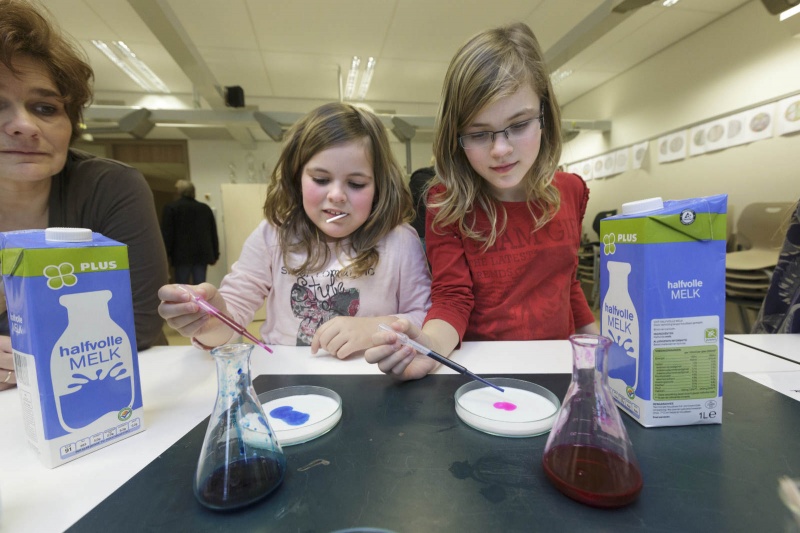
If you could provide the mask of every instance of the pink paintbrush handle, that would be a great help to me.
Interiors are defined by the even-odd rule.
[[[254,336],[244,327],[220,311],[201,296],[195,291],[189,287],[184,285],[179,285],[179,288],[187,292],[198,305],[209,314],[217,318],[236,332],[247,338],[270,353],[274,353],[270,348]]]

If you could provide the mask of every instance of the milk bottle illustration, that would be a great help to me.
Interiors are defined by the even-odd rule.
[[[107,305],[113,295],[107,290],[62,295],[58,302],[67,309],[68,326],[55,344],[51,356],[51,371],[56,407],[60,424],[68,432],[84,427],[110,413],[114,418],[120,410],[132,406],[134,399],[134,390],[131,343],[125,331],[111,319]],[[107,401],[97,402],[97,397],[103,397]]]
[[[609,287],[602,304],[602,308],[604,313],[600,332],[614,342],[610,349],[614,356],[614,368],[609,368],[609,381],[616,380],[624,382],[624,388],[635,392],[638,383],[639,363],[639,323],[637,313],[628,290],[628,276],[631,271],[631,265],[625,262],[610,261],[606,263],[609,274]]]

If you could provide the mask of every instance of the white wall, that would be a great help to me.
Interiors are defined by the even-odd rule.
[[[278,159],[282,145],[274,142],[258,142],[255,150],[246,150],[236,141],[188,141],[190,176],[196,188],[197,199],[210,205],[216,216],[220,240],[221,254],[220,260],[208,270],[208,282],[218,285],[227,270],[227,264],[236,260],[241,250],[229,250],[225,242],[225,222],[222,215],[220,184],[231,182],[232,167],[235,169],[237,183],[248,183],[252,179],[257,181],[261,179],[262,168],[266,169],[267,177],[271,172]],[[431,145],[426,143],[412,143],[412,170],[429,165],[431,156]],[[406,149],[404,144],[397,142],[391,142],[392,150],[401,167],[405,168],[406,158]],[[238,232],[250,233],[254,228],[237,228]],[[252,168],[254,175],[251,179],[250,173]]]
[[[613,122],[610,134],[583,132],[565,146],[561,162],[574,162],[650,139],[650,152],[644,168],[606,179],[588,181],[591,192],[584,228],[594,238],[590,226],[596,212],[619,207],[624,202],[654,196],[672,199],[727,193],[735,217],[748,203],[760,201],[793,201],[800,198],[800,135],[778,137],[666,164],[657,163],[655,140],[663,134],[769,100],[800,92],[800,38],[792,38],[775,16],[770,15],[759,0],[753,0],[730,14],[564,107],[563,116],[585,119],[608,119]]]

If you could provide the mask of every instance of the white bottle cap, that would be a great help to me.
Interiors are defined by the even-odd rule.
[[[46,241],[57,242],[91,242],[93,238],[91,229],[79,228],[71,228],[55,227],[45,229],[45,237]]]
[[[657,197],[625,203],[622,206],[622,214],[627,215],[638,214],[663,209],[664,205],[661,197]]]

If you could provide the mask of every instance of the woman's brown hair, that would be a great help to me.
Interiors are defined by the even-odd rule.
[[[82,110],[91,101],[93,73],[81,48],[60,32],[56,25],[51,23],[46,16],[47,12],[45,8],[38,9],[31,3],[25,0],[0,0],[0,62],[13,73],[19,73],[13,64],[19,57],[27,57],[39,62],[48,71],[64,102],[66,112],[72,125],[72,142],[81,135]]]

